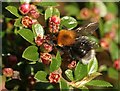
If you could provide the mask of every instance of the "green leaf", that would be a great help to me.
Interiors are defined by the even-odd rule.
[[[65,11],[66,11],[68,15],[75,15],[76,16],[79,12],[79,8],[77,6],[73,5],[68,5],[66,6],[65,7]]]
[[[119,51],[119,49],[117,45],[113,40],[110,45],[109,52],[110,50],[110,54],[111,56],[113,61],[117,59],[118,59],[118,55],[120,54]]]
[[[56,59],[59,61],[61,61],[61,56],[59,50],[56,55]]]
[[[61,65],[61,61],[59,61],[55,58],[52,58],[52,61],[50,65],[50,72],[52,72],[58,69],[59,69],[60,65]]]
[[[19,17],[19,18],[15,20],[14,26],[18,27],[22,26],[21,21],[21,17]]]
[[[110,83],[102,80],[93,80],[89,82],[85,85],[93,86],[106,87],[113,87]]]
[[[113,24],[115,24],[116,20],[111,20],[104,23],[104,31],[103,29],[104,33],[110,32]]]
[[[12,6],[7,6],[6,9],[11,13],[17,17],[21,16],[18,14],[18,9],[16,7]]]
[[[34,34],[34,38],[35,37],[39,35],[43,38],[44,34],[44,30],[42,26],[39,24],[34,24],[33,23],[32,28]]]
[[[61,65],[61,57],[59,51],[58,51],[56,55],[56,58],[52,58],[52,61],[50,65],[50,71],[52,72],[58,69]]]
[[[67,27],[65,28],[71,29],[75,28],[77,26],[77,22],[76,19],[72,18],[74,17],[67,16],[65,16],[61,18],[61,22],[60,27],[62,30],[62,27]]]
[[[91,59],[90,63],[88,65],[88,73],[89,75],[97,71],[98,67],[98,63],[96,57],[93,57],[95,58]]]
[[[84,65],[79,62],[78,62],[74,72],[75,78],[77,81],[82,79],[83,78],[87,75],[87,65]]]
[[[100,11],[100,16],[103,17],[107,14],[107,9],[104,3],[105,2],[100,1],[102,2],[95,2],[96,9],[97,7]]]
[[[74,80],[72,70],[69,69],[65,71],[66,76],[72,81]]]
[[[38,82],[50,82],[46,79],[47,77],[47,73],[44,71],[38,71],[35,75],[34,79],[35,78]]]
[[[106,2],[108,12],[113,13],[111,14],[117,15],[118,13],[118,8],[116,4],[117,3],[111,2],[107,3]]]
[[[99,19],[99,25],[100,37],[103,37],[105,32],[104,31],[104,26],[103,28],[104,24],[102,19]]]
[[[56,8],[50,7],[46,9],[45,12],[45,20],[46,20],[51,17],[55,15],[58,15],[56,16],[60,17],[60,13],[58,9]]]
[[[41,2],[36,5],[46,7],[51,6],[59,6],[59,4],[55,2]]]
[[[61,77],[59,84],[60,82],[60,87],[61,91],[69,91],[69,86],[66,81],[62,78]]]
[[[24,51],[22,55],[22,57],[30,61],[37,61],[39,58],[38,48],[35,46],[31,46],[27,47]]]
[[[34,41],[34,35],[32,31],[28,29],[20,29],[18,32],[23,38],[32,44],[36,45],[35,44]]]
[[[117,70],[113,69],[115,68],[110,67],[108,70],[108,76],[111,78],[118,80],[119,75]]]
[[[82,91],[89,91],[89,89],[85,86],[84,86],[80,88]]]

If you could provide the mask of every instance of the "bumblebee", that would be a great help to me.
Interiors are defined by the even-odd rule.
[[[89,40],[91,39],[87,36],[93,34],[96,29],[97,31],[98,25],[98,23],[96,22],[89,22],[91,23],[86,23],[86,24],[74,30],[61,30],[58,35],[57,40],[57,45],[61,47],[62,48],[64,49],[62,50],[67,50],[67,52],[71,57],[74,60],[81,60],[82,58],[83,63],[87,64],[85,63],[88,63],[84,61],[91,59],[91,57],[95,56],[95,49],[99,47],[97,43],[91,40]]]

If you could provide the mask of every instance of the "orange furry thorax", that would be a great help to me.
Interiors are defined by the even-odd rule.
[[[76,34],[74,31],[70,30],[61,30],[58,35],[57,40],[58,45],[62,47],[63,46],[69,46],[73,44],[74,44],[75,40]]]

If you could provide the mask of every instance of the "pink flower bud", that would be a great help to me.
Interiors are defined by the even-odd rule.
[[[53,17],[49,18],[49,31],[52,33],[57,33],[59,31],[60,19],[60,18],[55,15],[56,16],[51,16]]]
[[[31,11],[30,9],[29,15],[33,18],[37,19],[40,15],[38,11],[33,9]]]
[[[51,54],[47,53],[41,53],[40,56],[42,63],[48,65],[51,61],[52,57]]]
[[[13,73],[13,69],[11,68],[4,68],[3,71],[3,75],[5,75],[7,77],[12,77]]]
[[[120,70],[120,59],[116,59],[118,60],[115,60],[113,66],[118,70]]]
[[[60,79],[60,74],[52,72],[51,74],[50,72],[49,79],[50,83],[58,83],[58,82]]]
[[[107,21],[114,19],[115,17],[112,13],[109,13],[103,18]]]
[[[44,43],[41,48],[42,52],[51,52],[52,50],[52,45],[48,44],[49,43]]]
[[[22,25],[27,28],[30,27],[30,29],[33,23],[32,18],[31,18],[28,16],[24,16],[22,19]]]
[[[109,47],[109,40],[105,38],[103,38],[100,40],[100,44],[102,48],[107,50]]]
[[[83,8],[80,12],[80,16],[82,19],[86,19],[85,20],[90,18],[91,17],[91,13],[89,9],[87,8]]]
[[[71,69],[75,68],[76,66],[76,61],[72,61],[69,65],[68,63],[68,68]]]
[[[41,46],[43,44],[44,40],[40,35],[36,37],[35,38],[35,43],[38,45],[36,46]]]
[[[19,8],[20,12],[24,15],[28,13],[30,10],[30,4],[29,3],[26,3],[22,4]]]
[[[100,13],[100,12],[99,8],[95,8],[97,7],[93,8],[92,10],[95,15],[99,15]]]

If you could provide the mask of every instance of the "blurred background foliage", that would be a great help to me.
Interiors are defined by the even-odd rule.
[[[120,20],[119,15],[119,11],[120,5],[119,7],[120,2],[59,2],[57,7],[61,13],[61,17],[66,15],[71,16],[77,19],[78,23],[78,26],[80,26],[84,23],[82,22],[89,20],[95,22],[99,22],[99,29],[94,33],[95,37],[91,36],[90,38],[91,38],[96,41],[100,44],[100,47],[98,51],[97,49],[97,53],[96,55],[99,62],[99,72],[102,72],[103,76],[102,76],[98,79],[102,79],[107,81],[113,84],[113,91],[119,87],[120,87],[120,80],[119,76],[120,64],[120,29],[119,22]],[[0,14],[0,23],[2,23],[2,31],[0,31],[0,36],[2,39],[2,67],[6,66],[7,67],[12,67],[17,70],[17,67],[15,67],[15,64],[21,61],[24,61],[21,56],[25,48],[30,45],[28,42],[24,41],[24,40],[21,36],[17,34],[17,28],[14,27],[14,24],[16,17],[6,10],[5,7],[9,5],[13,5],[18,8],[20,4],[21,3],[9,2],[3,2],[2,5],[2,14]],[[23,74],[27,74],[25,76],[30,74],[29,70],[31,70],[29,66],[26,62],[26,65],[23,65],[23,68],[21,68],[21,72],[23,72]],[[38,6],[39,11],[41,14],[44,13],[45,8],[43,8],[38,5],[37,8]],[[33,66],[37,68],[36,69],[42,69],[38,67],[37,66],[37,64]],[[0,77],[2,77],[2,73],[1,71]],[[118,64],[117,62],[118,60]]]

